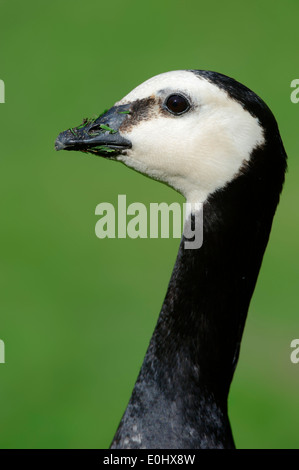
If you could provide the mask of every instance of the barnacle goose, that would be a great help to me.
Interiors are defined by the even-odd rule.
[[[241,340],[249,303],[253,293],[282,187],[286,168],[286,155],[275,118],[265,103],[253,92],[235,80],[219,73],[200,70],[182,70],[160,74],[141,84],[97,119],[84,121],[81,126],[61,133],[56,140],[56,149],[79,150],[117,160],[138,171],[175,188],[192,204],[199,202],[203,203],[203,246],[196,250],[184,249],[184,234],[161,312],[130,400],[111,445],[112,449],[137,448],[164,449],[235,448],[227,411],[227,397],[239,354]]]

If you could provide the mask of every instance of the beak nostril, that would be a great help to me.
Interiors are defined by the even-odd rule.
[[[95,125],[89,128],[91,129],[88,130],[88,134],[92,134],[97,133],[101,131],[100,125]]]
[[[118,131],[110,127],[109,124],[95,124],[97,125],[93,125],[88,131],[89,134],[97,133],[103,131],[109,132],[110,134],[114,134],[118,132]]]

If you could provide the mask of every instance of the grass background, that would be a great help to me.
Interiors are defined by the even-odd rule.
[[[142,203],[184,201],[177,193],[116,163],[74,152],[55,153],[54,142],[59,131],[79,124],[84,117],[100,113],[148,77],[169,70],[195,68],[215,70],[236,78],[251,88],[265,100],[276,116],[289,158],[289,172],[247,321],[239,362],[232,386],[229,401],[230,418],[237,448],[298,448],[299,390],[299,366],[290,362],[290,341],[299,336],[298,299],[298,171],[298,124],[299,106],[290,102],[291,81],[298,76],[298,23],[299,5],[296,0],[238,2],[214,2],[169,0],[142,2],[134,0],[108,2],[91,0],[14,1],[0,0],[0,77],[6,84],[6,103],[0,105],[1,279],[1,312],[0,335],[6,346],[6,364],[0,364],[0,448],[105,448],[109,445],[129,398],[161,306],[177,252],[179,240],[98,240],[94,233],[96,204],[104,201],[116,202],[118,194],[126,194],[128,203],[138,200]]]

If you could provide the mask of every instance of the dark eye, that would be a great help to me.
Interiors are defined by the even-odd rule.
[[[168,110],[172,113],[178,115],[183,113],[189,110],[190,106],[189,102],[188,101],[184,96],[178,94],[174,94],[169,96],[166,100],[165,105]]]

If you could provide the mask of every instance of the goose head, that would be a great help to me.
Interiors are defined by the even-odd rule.
[[[252,165],[251,159],[256,149],[262,149],[267,143],[267,131],[277,125],[270,110],[259,97],[237,81],[216,72],[182,70],[168,72],[152,77],[137,87],[96,120],[86,121],[80,126],[61,133],[56,140],[56,149],[79,150],[119,161],[132,168],[154,179],[164,182],[182,194],[188,202],[203,202],[217,190],[224,187],[242,172],[246,172]]]

